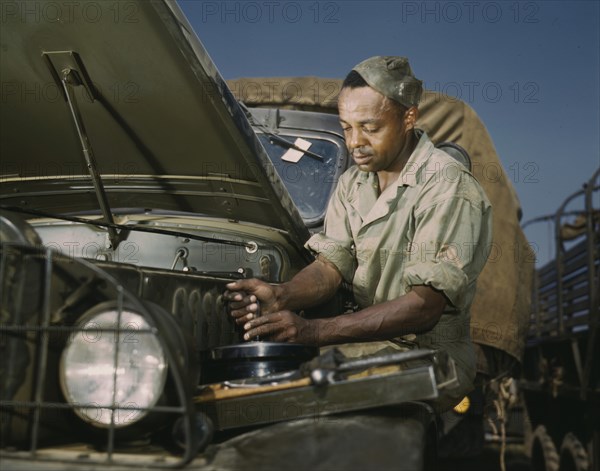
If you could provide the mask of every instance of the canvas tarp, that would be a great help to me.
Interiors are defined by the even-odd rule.
[[[467,149],[472,161],[472,172],[486,192],[493,206],[494,237],[488,262],[478,280],[477,292],[472,308],[471,333],[474,342],[499,349],[521,361],[529,321],[530,309],[531,285],[535,258],[519,224],[520,204],[512,183],[503,168],[487,129],[473,109],[461,100],[425,90],[421,99],[418,127],[424,129],[435,143],[451,141]],[[333,113],[337,113],[337,98],[341,85],[341,80],[312,77],[282,78],[246,78],[227,81],[235,96],[249,106],[274,107]]]

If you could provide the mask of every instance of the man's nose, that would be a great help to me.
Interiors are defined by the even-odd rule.
[[[352,150],[362,146],[366,144],[365,139],[363,134],[360,129],[352,129],[349,134],[347,145]]]

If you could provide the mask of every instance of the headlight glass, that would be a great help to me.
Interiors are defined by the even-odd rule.
[[[164,351],[156,335],[149,332],[137,332],[143,330],[150,330],[150,325],[140,314],[123,309],[120,318],[120,328],[128,331],[115,332],[119,318],[117,310],[109,310],[91,315],[84,315],[79,323],[81,330],[74,333],[63,353],[60,364],[60,381],[63,392],[70,403],[82,406],[74,408],[75,413],[84,420],[96,426],[105,427],[110,425],[112,411],[107,406],[115,405],[114,418],[115,427],[124,427],[140,420],[147,414],[147,410],[140,410],[136,408],[149,408],[155,405],[162,393],[166,379],[167,367]],[[101,329],[113,329],[113,331],[105,331]]]

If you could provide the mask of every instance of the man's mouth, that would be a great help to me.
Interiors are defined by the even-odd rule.
[[[367,163],[371,160],[372,156],[373,155],[367,154],[354,154],[353,157],[354,160],[357,165],[363,165]]]

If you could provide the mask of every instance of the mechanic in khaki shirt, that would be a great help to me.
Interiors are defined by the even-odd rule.
[[[318,258],[285,284],[273,286],[259,280],[241,280],[229,284],[226,295],[237,323],[244,325],[246,340],[259,336],[263,339],[320,345],[337,345],[347,357],[387,352],[407,346],[445,350],[456,363],[459,386],[443,392],[436,406],[442,410],[452,407],[471,389],[475,373],[475,359],[469,333],[469,309],[474,296],[476,280],[486,261],[491,241],[491,207],[482,189],[468,170],[443,151],[435,149],[425,133],[415,130],[422,85],[414,76],[405,57],[376,57],[360,62],[345,79],[338,99],[339,115],[348,148],[356,164],[343,175],[329,204],[323,233],[313,235],[306,245]],[[306,320],[292,312],[322,303],[334,294],[343,279],[351,283],[360,311],[329,318]],[[257,300],[261,303],[261,316],[256,318]]]

